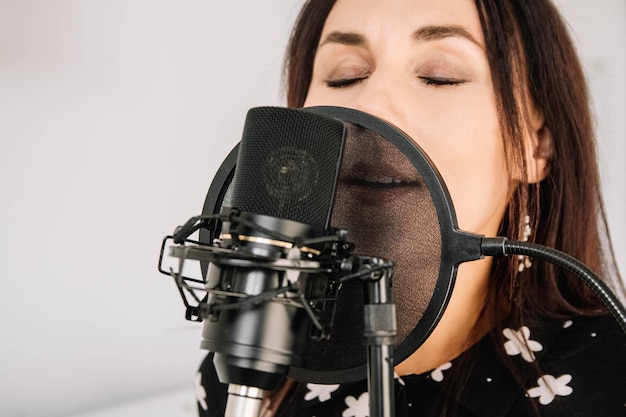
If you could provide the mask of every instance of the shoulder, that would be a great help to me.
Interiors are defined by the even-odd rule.
[[[551,368],[564,370],[571,369],[575,374],[590,378],[599,373],[613,373],[622,375],[626,378],[626,333],[612,316],[608,315],[590,317],[579,317],[560,321],[560,328],[552,341],[549,341],[546,347],[546,351],[541,353],[539,362],[546,370]]]
[[[559,334],[553,345],[553,350],[561,350],[568,355],[584,355],[589,352],[610,352],[616,350],[620,350],[622,354],[626,348],[626,334],[619,324],[612,316],[608,315],[587,317],[578,317],[562,321],[562,329]],[[617,355],[621,357],[616,359],[626,360],[626,355]]]
[[[626,416],[626,334],[613,317],[609,315],[591,317],[578,317],[552,322],[553,333],[537,331],[537,340],[531,340],[529,346],[535,343],[537,360],[535,370],[526,381],[526,396],[532,400],[545,415],[589,416],[593,415],[614,416]],[[542,342],[541,337],[546,337]]]
[[[475,346],[471,369],[462,368],[459,360],[454,360],[446,378],[460,379],[466,374],[467,380],[460,398],[460,407],[468,411],[468,415],[516,417],[538,415],[545,417],[567,416],[572,417],[585,417],[601,415],[605,417],[626,416],[626,334],[611,315],[592,317],[575,317],[568,319],[548,319],[538,320],[523,326],[502,326]],[[441,388],[445,390],[458,389],[457,383]]]

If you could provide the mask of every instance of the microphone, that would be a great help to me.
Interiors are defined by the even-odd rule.
[[[351,273],[351,246],[346,240],[346,232],[329,228],[330,220],[344,142],[344,127],[341,121],[300,110],[271,107],[258,107],[248,111],[237,159],[237,165],[229,192],[228,201],[210,226],[218,232],[210,246],[186,247],[184,256],[209,261],[205,282],[206,298],[196,313],[204,322],[201,347],[215,353],[214,362],[220,381],[229,384],[226,416],[258,416],[264,391],[273,389],[286,374],[291,366],[302,366],[310,338],[324,338],[328,333],[328,326],[320,323],[320,314],[335,297],[338,285],[328,278],[337,276],[342,268]],[[174,242],[181,243],[197,227],[198,218],[193,218],[174,235]]]
[[[204,321],[201,347],[214,352],[214,364],[220,381],[229,385],[226,416],[258,416],[265,391],[272,389],[288,372],[291,379],[320,383],[349,381],[366,376],[372,394],[369,413],[374,417],[393,415],[393,364],[404,357],[431,332],[448,302],[457,263],[480,256],[476,250],[465,250],[470,241],[476,247],[477,237],[453,231],[453,216],[438,216],[439,207],[450,207],[439,178],[422,152],[401,132],[385,122],[367,114],[344,108],[324,107],[301,109],[262,107],[249,110],[241,142],[224,161],[210,187],[201,216],[194,217],[163,240],[158,271],[175,278],[189,320]],[[386,260],[398,256],[398,241],[414,235],[409,228],[394,236],[393,231],[404,223],[418,229],[432,229],[409,257],[402,260],[405,277],[409,260],[432,259],[421,271],[421,284],[400,297],[411,304],[409,317],[398,317],[401,333],[397,332],[395,302],[391,282],[394,263]],[[403,174],[399,188],[395,182],[365,193],[351,191],[356,180],[357,189],[363,167],[391,162],[396,170],[416,170],[415,174]],[[162,270],[163,255],[169,239],[176,244],[169,248],[169,255],[179,259],[178,272]],[[203,278],[197,279],[185,276],[185,260],[200,260]],[[403,195],[400,210],[389,211],[380,201],[395,201],[398,193]],[[345,230],[356,233],[360,248],[356,255]],[[440,257],[442,244],[457,248],[452,257]],[[354,340],[364,340],[367,349],[354,349]],[[188,238],[199,229],[201,242]],[[407,209],[415,214],[406,219],[403,214]],[[203,291],[207,294],[202,299],[196,294]],[[396,345],[398,333],[403,341]]]

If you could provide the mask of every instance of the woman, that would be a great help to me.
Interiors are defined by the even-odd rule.
[[[482,234],[531,241],[566,252],[592,268],[618,291],[623,291],[612,257],[603,215],[591,120],[583,73],[563,22],[549,0],[309,0],[303,8],[291,37],[286,64],[288,107],[324,105],[351,107],[375,115],[401,128],[426,151],[440,171],[453,199],[460,229]],[[546,263],[511,257],[498,261],[488,259],[461,265],[448,308],[430,338],[396,368],[396,415],[491,416],[626,415],[626,338],[595,296],[577,280]],[[286,382],[268,400],[268,413],[303,416],[367,416],[367,395],[364,382],[327,387]],[[218,416],[225,396],[217,394],[211,363],[204,363],[202,379],[209,396],[199,411]]]

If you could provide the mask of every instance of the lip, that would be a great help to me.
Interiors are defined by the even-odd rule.
[[[406,194],[410,192],[414,192],[423,186],[422,180],[412,166],[410,170],[403,170],[383,162],[375,164],[361,161],[348,168],[340,177],[340,185],[343,185],[352,198],[356,199],[365,204],[375,204],[377,205],[389,203],[401,198]]]
[[[347,123],[346,128],[346,144],[339,176],[339,192],[347,193],[346,198],[353,199],[356,204],[378,205],[391,204],[411,192],[415,193],[419,189],[424,190],[424,185],[421,175],[405,155],[393,144],[377,133],[354,124]]]

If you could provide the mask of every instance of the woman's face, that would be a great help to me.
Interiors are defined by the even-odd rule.
[[[421,146],[438,168],[449,190],[461,229],[489,236],[496,236],[507,204],[510,183],[489,68],[479,19],[472,0],[338,0],[325,22],[315,60],[312,79],[305,106],[330,105],[354,108],[381,118],[397,126]],[[398,332],[401,341],[423,315],[432,294],[440,254],[438,246],[428,249],[433,228],[437,229],[436,216],[423,215],[433,208],[424,203],[423,191],[403,160],[389,150],[371,145],[367,137],[347,143],[347,171],[337,193],[339,203],[333,213],[334,224],[346,229],[361,253],[394,260],[394,284],[398,316]],[[484,326],[478,321],[486,298],[490,264],[488,259],[461,265],[451,299],[439,324],[423,345],[395,368],[400,375],[424,372],[452,359],[472,343],[471,329]],[[351,165],[373,167],[367,172],[359,172]]]
[[[504,213],[509,193],[510,177],[507,171],[503,141],[500,131],[489,66],[487,60],[480,22],[472,0],[338,0],[325,23],[314,64],[313,75],[305,106],[330,105],[354,108],[379,117],[399,127],[421,146],[438,168],[450,192],[461,229],[490,236],[496,235]],[[374,181],[385,176],[377,175],[368,180]]]

